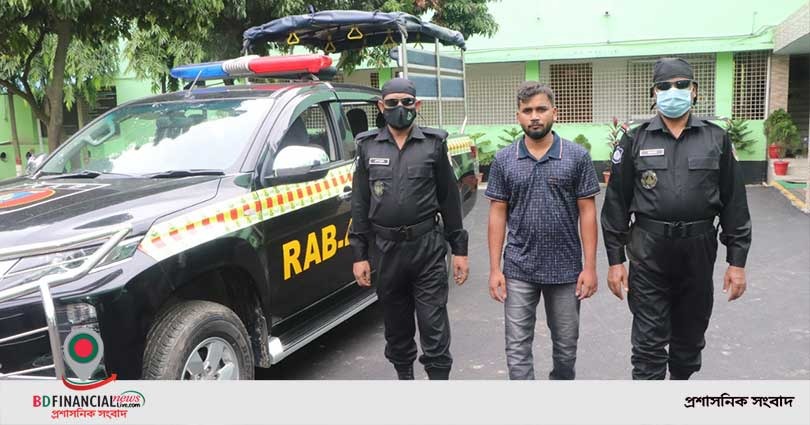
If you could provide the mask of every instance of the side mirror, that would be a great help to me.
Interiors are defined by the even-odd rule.
[[[25,171],[26,175],[31,175],[38,170],[46,158],[48,154],[43,153],[39,154],[35,154],[28,159]]]
[[[310,175],[313,168],[330,162],[329,156],[321,147],[312,145],[304,146],[295,145],[282,148],[276,155],[270,167],[270,162],[266,163],[262,173],[262,182],[265,187],[278,182],[292,183],[310,179]]]

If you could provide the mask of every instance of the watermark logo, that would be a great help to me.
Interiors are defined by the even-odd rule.
[[[96,370],[101,360],[104,348],[103,341],[98,333],[91,329],[87,328],[75,329],[69,333],[65,339],[66,343],[63,346],[63,357],[65,362],[71,369],[78,379],[86,382],[76,382],[72,381],[66,377],[62,377],[63,384],[72,390],[83,391],[97,388],[112,382],[116,379],[116,374],[111,374],[111,376],[103,380],[98,380],[92,381],[91,377]]]

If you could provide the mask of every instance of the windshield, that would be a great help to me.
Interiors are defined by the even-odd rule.
[[[266,114],[272,102],[270,99],[230,99],[226,100],[173,102],[126,106],[112,112],[81,131],[62,149],[40,169],[45,174],[73,173],[89,170],[105,174],[137,176],[175,170],[224,170],[234,165],[251,140],[251,136]]]

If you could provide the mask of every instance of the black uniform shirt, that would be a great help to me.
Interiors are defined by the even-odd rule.
[[[466,256],[468,236],[462,225],[461,201],[456,178],[449,159],[446,141],[447,133],[438,129],[414,126],[401,151],[386,127],[361,133],[357,136],[358,148],[353,181],[352,206],[352,226],[350,234],[350,243],[354,249],[355,261],[368,260],[368,248],[373,232],[371,224],[393,228],[416,224],[435,217],[437,212],[441,214],[444,225],[445,237],[451,245],[452,254]]]
[[[711,219],[719,215],[722,232],[719,239],[727,246],[727,263],[744,268],[751,239],[751,225],[742,172],[734,156],[733,146],[724,129],[691,115],[680,137],[676,140],[669,131],[660,116],[656,115],[650,122],[642,124],[624,136],[612,157],[612,171],[602,211],[602,227],[610,265],[623,263],[626,259],[624,248],[629,239],[630,214],[668,222],[688,222]]]

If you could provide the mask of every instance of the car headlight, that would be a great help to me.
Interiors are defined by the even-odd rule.
[[[12,266],[7,268],[6,274],[0,274],[0,290],[35,281],[51,275],[57,275],[69,273],[83,266],[104,244],[97,244],[63,251],[21,258]],[[134,255],[143,236],[139,236],[123,240],[110,250],[90,272],[97,270],[101,268],[130,258]]]

